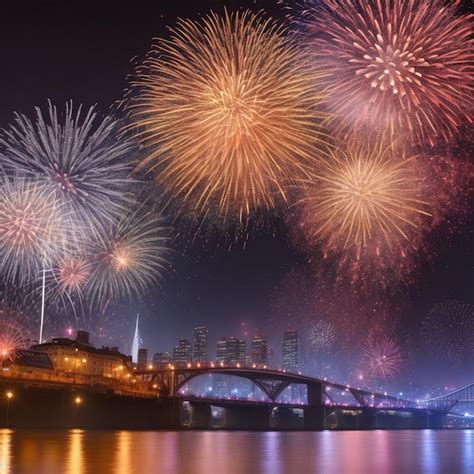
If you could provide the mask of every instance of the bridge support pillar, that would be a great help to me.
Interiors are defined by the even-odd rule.
[[[440,413],[433,413],[429,415],[429,428],[432,429],[442,429],[444,424],[444,414]]]
[[[430,425],[430,423],[429,414],[425,411],[413,411],[411,415],[411,429],[429,429]]]
[[[377,413],[375,409],[367,407],[363,407],[360,412],[357,416],[357,429],[362,430],[371,430],[377,428],[377,422],[376,417]]]
[[[307,401],[308,405],[304,408],[304,430],[324,430],[326,426],[325,420],[326,414],[325,406],[323,404],[323,398],[324,388],[321,382],[307,383]]]
[[[276,430],[295,430],[303,428],[303,419],[299,417],[297,413],[293,409],[285,407],[278,407],[273,410],[273,424],[272,428]]]
[[[266,406],[254,406],[244,407],[240,406],[232,407],[225,407],[224,426],[222,428],[232,430],[249,430],[262,431],[269,430],[270,428],[269,420],[270,416],[269,408]]]
[[[321,405],[322,406],[308,406],[304,408],[304,429],[307,430],[317,431],[318,430],[324,430],[326,427],[325,419],[326,417],[326,412],[325,407]]]
[[[212,415],[211,405],[207,404],[197,403],[190,403],[190,422],[189,427],[195,429],[209,429]]]

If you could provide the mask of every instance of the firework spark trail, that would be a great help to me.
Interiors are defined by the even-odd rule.
[[[248,12],[223,15],[210,14],[200,22],[181,20],[171,32],[171,41],[161,40],[155,45],[131,87],[129,108],[135,136],[143,144],[148,155],[141,165],[158,171],[157,178],[172,195],[180,199],[182,208],[203,215],[216,214],[220,221],[245,222],[254,211],[272,209],[278,200],[287,200],[285,182],[306,173],[306,167],[321,157],[325,139],[319,125],[322,114],[317,110],[320,98],[314,87],[315,75],[306,54],[286,35],[283,27]]]
[[[72,103],[67,103],[64,118],[59,117],[55,106],[49,103],[48,116],[44,117],[40,109],[36,107],[36,118],[35,123],[24,115],[15,114],[15,124],[2,131],[0,143],[3,147],[0,162],[8,173],[14,173],[41,182],[52,190],[69,215],[69,229],[75,229],[72,236],[82,242],[86,240],[84,234],[102,227],[103,223],[117,218],[124,210],[130,199],[130,187],[133,182],[130,176],[131,167],[129,156],[132,151],[132,144],[117,137],[118,123],[108,117],[99,121],[93,106],[83,115],[81,106],[74,112]]]
[[[379,378],[392,378],[399,373],[402,366],[403,358],[401,348],[389,337],[378,337],[370,336],[363,348],[363,353],[362,364],[366,369],[367,374]]]
[[[457,300],[448,300],[434,305],[429,311],[423,321],[421,331],[423,345],[435,356],[439,359],[454,364],[461,365],[465,362],[471,361],[474,356],[474,306]]]
[[[86,290],[91,304],[100,304],[110,299],[117,300],[139,294],[153,282],[157,282],[168,263],[167,256],[169,252],[168,241],[168,229],[164,226],[160,217],[151,212],[138,209],[122,217],[120,221],[105,232],[92,250],[93,254],[92,271]]]
[[[473,121],[471,104],[474,87],[474,59],[472,15],[457,15],[459,1],[447,3],[443,0],[308,0],[301,6],[302,14],[292,11],[291,16],[297,26],[302,28],[308,43],[312,49],[315,61],[323,71],[328,72],[326,107],[330,113],[336,115],[335,129],[344,135],[356,131],[374,132],[379,138],[388,135],[397,139],[404,137],[410,138],[411,142],[435,144],[436,140],[449,141],[463,123]]]
[[[64,226],[64,213],[51,190],[40,184],[17,178],[12,179],[4,177],[0,184],[0,262],[2,273],[7,280],[14,280],[22,282],[38,278],[42,269],[60,255],[67,245],[63,238]]]

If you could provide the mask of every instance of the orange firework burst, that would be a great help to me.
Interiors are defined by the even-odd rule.
[[[87,261],[81,258],[67,256],[62,258],[56,269],[56,277],[61,289],[66,292],[70,292],[81,293],[84,286],[88,281],[90,274],[90,267]]]
[[[328,94],[326,102],[329,112],[336,116],[336,129],[345,134],[355,129],[375,132],[377,136],[401,134],[417,142],[434,144],[436,138],[448,141],[464,121],[472,122],[471,100],[474,87],[474,66],[472,15],[457,16],[459,1],[448,3],[444,0],[327,0],[319,1],[309,0],[304,3],[303,15],[296,20],[305,30],[319,65],[328,75]]]
[[[302,196],[296,205],[302,206],[304,216],[303,227],[308,233],[308,237],[321,241],[328,247],[340,250],[353,249],[359,253],[368,247],[379,255],[382,247],[391,247],[400,242],[410,242],[423,227],[423,223],[429,215],[429,207],[425,199],[425,186],[417,168],[417,160],[413,157],[398,160],[393,157],[390,149],[381,146],[374,148],[354,146],[346,150],[339,148],[333,151],[329,160],[322,162],[313,180],[303,181]]]
[[[279,198],[286,200],[285,183],[287,179],[305,172],[306,166],[314,161],[325,141],[317,121],[323,116],[317,110],[320,98],[314,87],[315,75],[307,55],[276,23],[248,12],[221,15],[211,14],[199,22],[182,19],[171,33],[170,41],[161,40],[154,47],[139,73],[137,81],[132,85],[130,108],[135,132],[148,154],[142,164],[158,171],[157,178],[173,196],[179,196],[184,208],[199,213],[215,213],[221,220],[236,219],[242,223],[256,209],[272,209]]]

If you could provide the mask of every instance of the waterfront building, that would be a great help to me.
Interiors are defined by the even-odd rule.
[[[298,370],[298,336],[296,330],[289,330],[285,331],[282,343],[282,368],[290,372],[296,373]]]
[[[262,334],[257,334],[252,340],[251,355],[253,364],[257,364],[262,365],[267,364],[267,358],[268,354],[267,347],[267,338],[261,335]]]
[[[208,331],[206,327],[195,327],[193,333],[193,362],[206,362],[208,359]]]
[[[46,353],[51,361],[55,370],[86,375],[110,377],[111,378],[122,378],[129,375],[131,371],[131,359],[130,357],[120,353],[116,347],[109,348],[109,347],[96,348],[89,343],[89,334],[85,332],[78,333],[78,337],[74,340],[67,338],[54,338],[49,342],[32,346],[31,350]]]
[[[173,359],[176,365],[180,365],[190,363],[192,360],[192,345],[188,340],[183,338],[179,340],[178,345],[175,346],[173,352]]]

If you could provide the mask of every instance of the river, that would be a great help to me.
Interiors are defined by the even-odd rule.
[[[128,474],[169,473],[196,474],[200,473],[245,474],[321,473],[328,474],[354,473],[368,474],[372,473],[389,474],[474,473],[474,430],[462,430],[303,432],[231,432],[217,431],[161,432],[150,431],[14,430],[2,429],[0,433],[0,474],[57,474],[61,473],[76,474]]]

